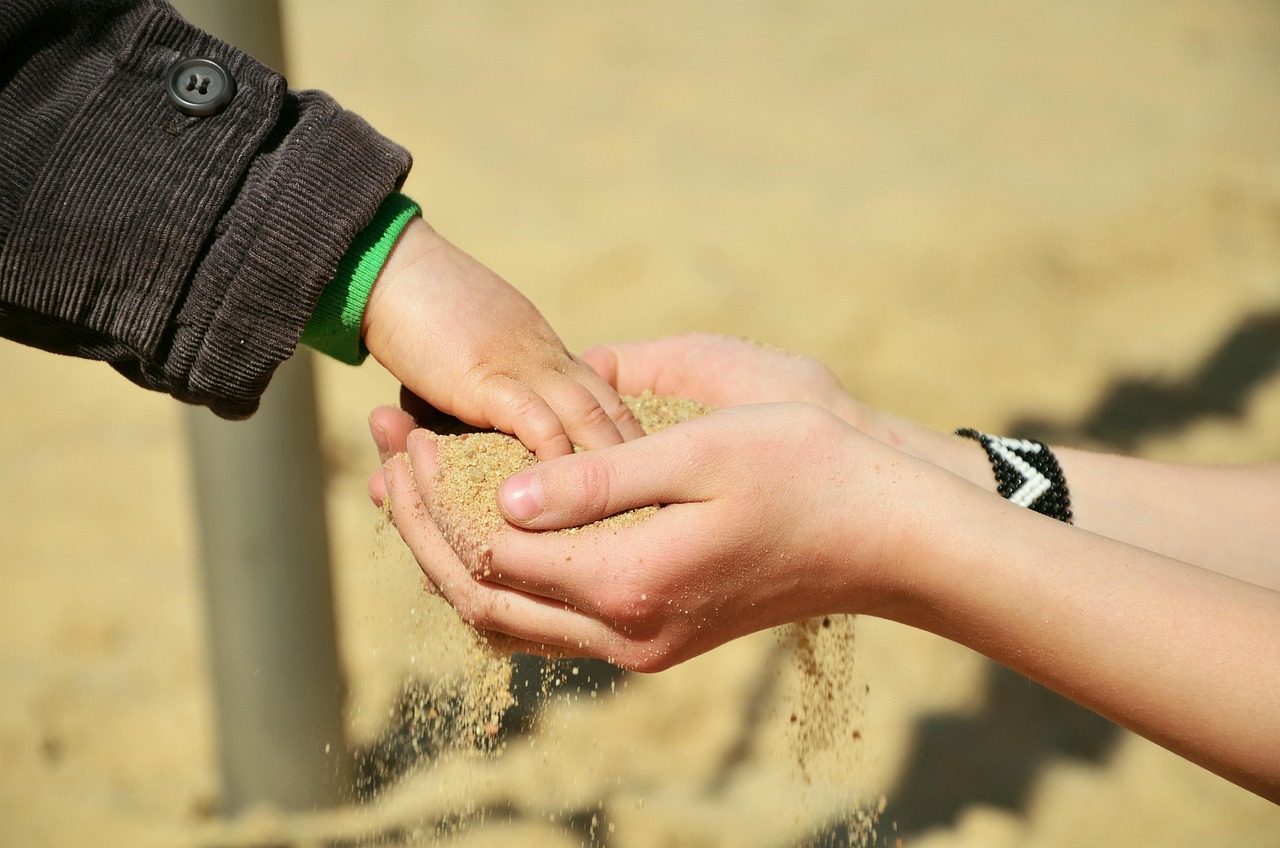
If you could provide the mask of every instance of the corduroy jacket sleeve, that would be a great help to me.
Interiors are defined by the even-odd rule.
[[[321,92],[289,91],[282,76],[192,26],[161,0],[5,0],[0,3],[0,335],[54,352],[102,360],[135,382],[237,419],[252,414],[276,366],[292,354],[312,309],[351,240],[369,223],[382,200],[402,183],[410,167],[409,155]],[[208,118],[179,113],[165,98],[166,72],[176,61],[192,57],[210,57],[232,72],[237,94],[224,110]]]

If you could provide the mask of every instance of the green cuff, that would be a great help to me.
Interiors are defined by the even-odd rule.
[[[356,236],[339,263],[334,279],[326,286],[301,337],[301,342],[318,351],[348,364],[359,365],[369,354],[360,333],[363,316],[373,286],[394,245],[412,218],[421,213],[420,207],[411,199],[394,191],[382,203],[370,224]]]

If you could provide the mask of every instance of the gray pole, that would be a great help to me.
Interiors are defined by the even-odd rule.
[[[224,422],[202,408],[189,408],[185,414],[192,460],[206,606],[224,813],[233,813],[258,803],[292,810],[335,805],[351,785],[352,771],[345,745],[343,718],[345,694],[335,631],[313,371],[309,352],[301,351],[278,370],[257,414],[246,422]],[[175,4],[190,21],[280,71],[284,66],[279,7],[275,0],[180,0]]]

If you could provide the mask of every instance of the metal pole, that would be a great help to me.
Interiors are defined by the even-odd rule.
[[[224,422],[204,409],[190,408],[185,413],[194,474],[222,786],[222,810],[230,814],[258,803],[293,809],[333,806],[351,786],[352,770],[345,744],[343,717],[345,692],[336,639],[313,373],[309,352],[301,351],[278,370],[257,414],[246,422]],[[190,21],[280,71],[284,65],[279,9],[275,0],[180,0],[175,4]]]

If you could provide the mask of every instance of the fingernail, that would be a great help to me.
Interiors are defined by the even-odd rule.
[[[512,520],[519,523],[526,523],[542,514],[545,508],[545,498],[543,482],[539,472],[529,472],[516,475],[506,480],[500,488],[500,498],[503,509]]]
[[[379,451],[380,455],[386,455],[390,449],[389,437],[385,430],[372,419],[369,423],[369,428],[373,439]]]

